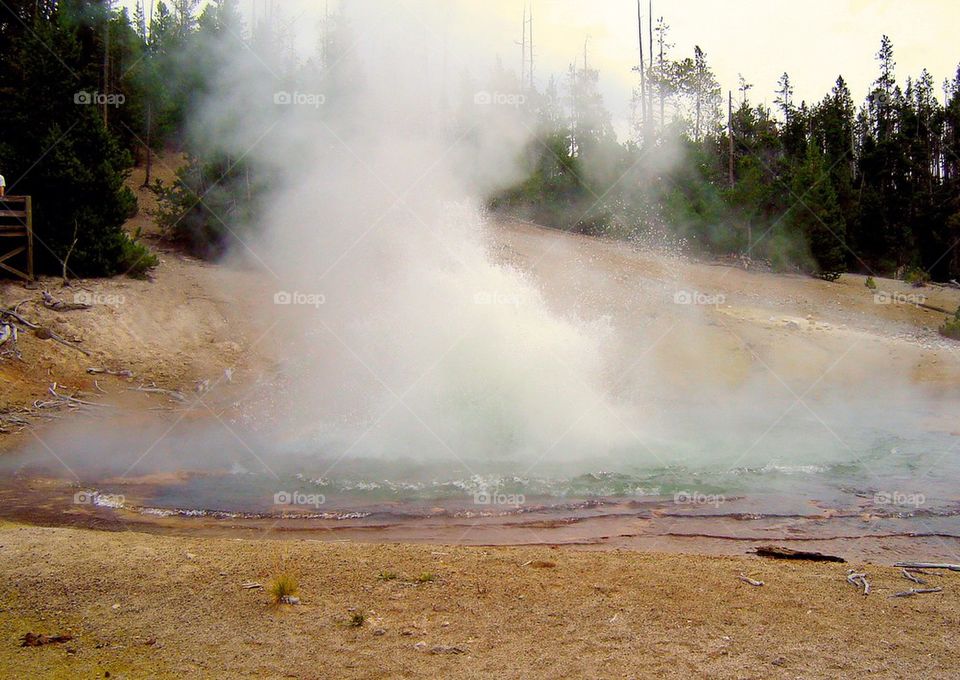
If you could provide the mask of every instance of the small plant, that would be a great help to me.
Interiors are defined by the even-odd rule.
[[[877,290],[877,285],[875,281],[872,276],[868,276],[865,282],[865,286],[870,290]]]
[[[960,340],[960,308],[959,306],[952,319],[948,318],[939,330],[940,334],[951,339]]]
[[[294,577],[288,574],[279,574],[273,581],[270,586],[270,592],[274,602],[278,604],[286,603],[291,598],[295,596],[298,591],[298,582]]]
[[[378,580],[385,581],[389,581],[396,580],[400,577],[396,572],[392,571],[382,571],[377,575]]]
[[[816,273],[816,277],[822,280],[830,282],[835,282],[842,276],[843,272],[834,270],[823,270]]]
[[[904,278],[905,282],[915,287],[923,287],[926,283],[930,281],[930,276],[928,272],[918,267],[912,267],[906,271]]]
[[[125,272],[130,278],[143,279],[147,278],[149,271],[159,265],[159,258],[146,246],[140,242],[141,231],[139,227],[132,236],[122,235],[120,243],[120,255],[118,261],[118,267]]]
[[[356,612],[351,615],[348,625],[350,627],[358,628],[363,626],[366,620],[365,615],[361,612]]]
[[[429,572],[425,572],[417,577],[416,582],[419,583],[427,583],[436,581],[437,578],[435,574]]]

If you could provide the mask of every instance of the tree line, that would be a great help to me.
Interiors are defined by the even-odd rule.
[[[750,100],[751,85],[742,78],[728,104],[701,48],[690,57],[670,59],[669,27],[661,18],[651,32],[649,58],[639,71],[631,138],[621,145],[612,140],[610,124],[598,88],[599,75],[586,60],[573,65],[561,83],[552,78],[541,93],[531,92],[540,124],[541,133],[527,151],[532,174],[525,181],[494,197],[491,206],[565,229],[629,238],[664,235],[702,253],[736,253],[767,259],[776,269],[797,268],[831,279],[846,271],[946,280],[960,275],[960,69],[938,88],[927,70],[898,84],[892,41],[883,35],[877,55],[878,73],[865,101],[857,106],[842,75],[820,102],[797,102],[789,74],[779,78],[774,110]]]
[[[528,218],[552,227],[647,242],[660,238],[705,255],[735,253],[768,260],[776,269],[797,268],[830,279],[845,271],[945,280],[960,276],[960,73],[938,85],[928,72],[898,80],[892,42],[884,35],[877,54],[877,76],[865,101],[856,104],[843,77],[818,103],[797,102],[788,73],[779,80],[774,109],[751,101],[751,85],[741,78],[735,94],[726,98],[703,50],[676,56],[664,18],[639,30],[644,57],[634,69],[637,80],[629,138],[619,141],[600,90],[600,71],[589,60],[588,46],[567,71],[537,83],[531,66],[518,75],[499,62],[478,81],[465,74],[443,133],[456,140],[479,116],[492,115],[533,130],[530,143],[515,153],[526,170],[523,181],[487,196],[490,209]],[[268,171],[226,153],[191,131],[188,122],[235,49],[255,54],[265,67],[259,77],[279,90],[327,91],[332,87],[348,88],[364,67],[350,49],[352,25],[343,11],[328,16],[316,53],[303,61],[292,55],[280,26],[266,17],[246,28],[235,0],[159,0],[147,11],[141,1],[132,13],[106,0],[7,0],[0,8],[0,113],[5,125],[0,140],[0,170],[8,179],[10,192],[34,195],[40,270],[59,273],[69,252],[70,270],[79,276],[144,273],[156,260],[122,225],[139,208],[125,182],[135,161],[147,167],[147,182],[160,198],[159,220],[169,235],[200,255],[215,257],[229,247],[234,233],[256,224],[258,204],[272,182]],[[173,147],[188,157],[172,185],[157,183],[150,173],[156,152]],[[478,91],[513,94],[505,106],[476,98]]]

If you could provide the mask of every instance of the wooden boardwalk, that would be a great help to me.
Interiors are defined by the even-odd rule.
[[[0,269],[26,280],[34,280],[33,228],[32,215],[32,201],[30,196],[7,196],[0,199]]]

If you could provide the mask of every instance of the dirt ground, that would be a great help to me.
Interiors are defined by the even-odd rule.
[[[161,241],[151,214],[156,202],[152,192],[141,188],[144,170],[136,169],[127,183],[139,193],[140,213],[126,225],[129,232],[139,231],[161,259],[149,280],[119,278],[73,281],[67,288],[57,277],[45,277],[32,284],[0,279],[0,306],[9,309],[16,307],[21,315],[86,350],[90,356],[48,340],[22,333],[19,344],[23,361],[0,360],[0,412],[37,415],[32,403],[48,397],[48,388],[56,381],[64,394],[96,395],[108,390],[117,394],[144,384],[189,392],[204,381],[223,382],[225,371],[238,383],[249,380],[254,373],[264,370],[266,355],[250,351],[266,341],[261,330],[250,325],[243,303],[261,281],[257,273],[237,268],[228,270],[186,255]],[[89,310],[56,312],[42,306],[42,290],[65,302],[93,303]],[[155,166],[154,176],[170,181],[177,156],[160,156]],[[125,379],[87,373],[89,368],[129,371],[133,377]],[[8,426],[9,436],[0,435],[0,452],[24,439]]]
[[[157,677],[366,678],[409,677],[728,677],[733,678],[954,677],[960,618],[960,573],[925,577],[945,590],[904,599],[890,596],[914,586],[895,569],[865,566],[873,591],[866,597],[845,582],[846,568],[864,565],[794,563],[750,558],[693,559],[682,556],[618,552],[592,553],[544,548],[490,548],[174,538],[6,525],[0,529],[0,568],[6,576],[0,588],[0,664],[6,677]],[[248,582],[268,583],[277,573],[290,573],[299,580],[301,605],[274,606],[267,591],[242,588]],[[20,648],[18,640],[26,633],[73,635],[67,643]],[[766,584],[757,588],[737,580],[741,573]],[[356,614],[364,616],[360,626],[349,625]]]
[[[956,573],[928,577],[945,592],[897,600],[889,595],[912,586],[893,568],[866,566],[875,590],[865,598],[844,581],[847,565],[800,564],[737,558],[531,548],[494,548],[177,537],[5,524],[0,536],[0,675],[7,677],[485,677],[944,677],[954,677],[960,608]],[[916,305],[876,300],[861,276],[847,275],[834,283],[704,263],[513,223],[491,230],[491,253],[539,281],[550,306],[588,318],[607,315],[622,339],[621,363],[646,350],[655,360],[641,367],[637,381],[666,374],[677,393],[707,385],[725,386],[765,372],[802,384],[855,346],[857,359],[831,370],[826,385],[856,384],[867,367],[886,366],[900,379],[936,394],[957,396],[960,383],[960,347],[935,333],[945,315]],[[117,394],[146,383],[187,392],[208,380],[247,384],[276,364],[273,348],[245,303],[263,287],[256,271],[206,264],[151,241],[162,259],[150,282],[124,279],[76,282],[66,290],[56,278],[31,285],[0,282],[0,306],[21,305],[21,314],[90,351],[91,357],[32,335],[20,338],[24,361],[0,360],[0,412],[34,418],[33,403],[56,381],[66,393]],[[960,305],[960,291],[878,279],[879,290],[891,296],[924,295],[925,304],[950,310]],[[276,607],[262,590],[241,588],[247,580],[265,583],[282,570],[298,576],[302,605]],[[57,313],[38,304],[41,289],[70,302],[78,291],[100,301],[91,310]],[[73,635],[72,641],[40,647],[19,647],[26,632]],[[681,292],[723,295],[722,302],[706,306],[666,304]],[[10,426],[0,436],[0,450],[17,446],[29,433]],[[132,378],[90,376],[90,367],[132,371]],[[145,212],[134,221],[149,237],[155,230]],[[736,579],[742,572],[767,583],[757,589]],[[158,163],[158,174],[169,175],[176,158]],[[357,612],[366,618],[359,628],[346,625]],[[721,360],[703,354],[704,346],[724,352]],[[378,580],[380,572],[397,572],[399,579]],[[427,572],[436,580],[413,582]],[[940,426],[956,429],[955,417]]]

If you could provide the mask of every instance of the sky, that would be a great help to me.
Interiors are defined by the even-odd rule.
[[[803,2],[768,0],[686,0],[670,2],[660,0],[653,3],[653,17],[663,16],[670,29],[673,59],[692,55],[695,44],[703,49],[724,90],[737,88],[740,73],[752,85],[751,100],[772,105],[778,77],[788,71],[795,88],[795,101],[817,102],[828,92],[840,74],[846,79],[856,102],[860,103],[877,72],[875,56],[884,33],[893,40],[899,82],[927,67],[939,87],[943,80],[954,75],[960,62],[960,1],[948,0],[809,0]],[[437,6],[456,1],[459,9],[454,20],[469,25],[458,27],[476,36],[479,63],[487,58],[491,67],[498,55],[506,66],[519,72],[522,17],[525,3],[533,4],[536,81],[542,86],[551,73],[563,73],[574,58],[582,63],[585,41],[591,65],[600,69],[602,91],[616,121],[626,120],[630,112],[630,98],[638,76],[630,70],[638,61],[636,0],[439,0]],[[240,0],[244,15],[262,14],[269,1],[297,27],[300,45],[315,45],[314,26],[303,18],[316,12],[324,0]],[[396,6],[417,12],[414,0],[395,0]],[[362,2],[366,0],[330,0],[331,7],[338,2]],[[645,20],[648,13],[647,0],[642,0]],[[443,37],[426,35],[414,39],[439,39]]]

